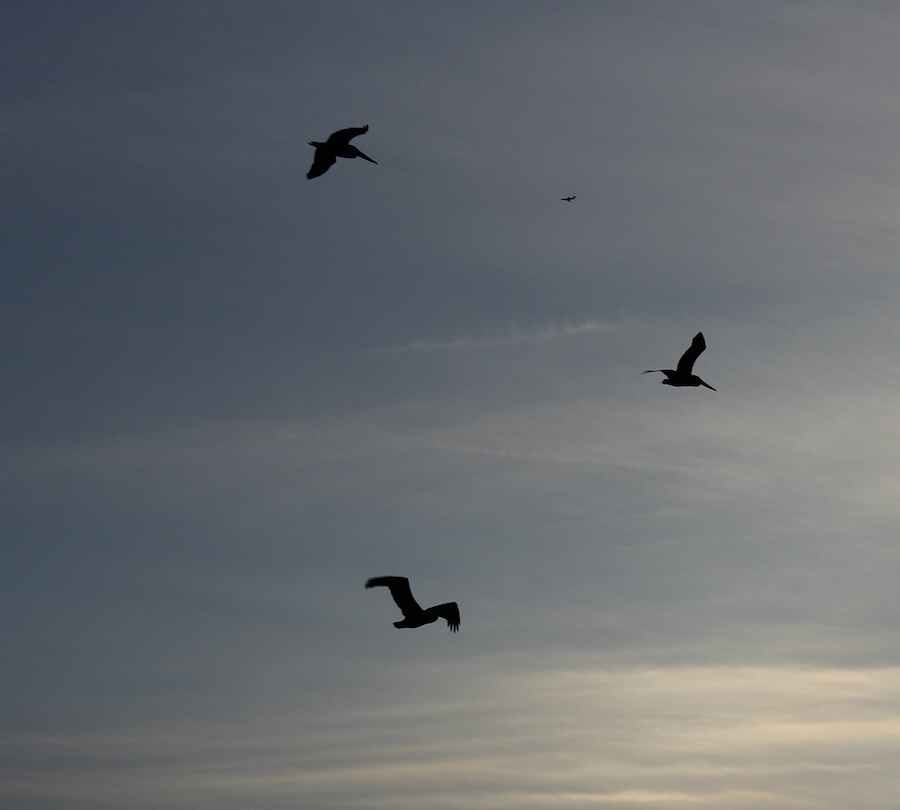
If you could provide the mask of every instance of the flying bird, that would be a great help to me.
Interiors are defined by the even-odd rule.
[[[405,619],[393,623],[396,628],[415,628],[435,622],[440,618],[445,619],[450,629],[454,633],[458,631],[460,623],[460,616],[458,607],[455,602],[446,603],[424,609],[417,603],[411,592],[408,579],[400,576],[387,576],[367,579],[365,589],[381,586],[388,587],[395,602],[403,614]]]
[[[561,197],[561,201],[565,201],[570,202],[577,198],[575,197],[578,195],[574,195],[562,198]]]
[[[679,387],[693,387],[704,386],[715,391],[716,389],[709,385],[700,378],[692,373],[693,366],[697,358],[706,348],[706,343],[703,335],[700,331],[694,338],[691,345],[684,353],[678,362],[676,369],[665,369],[647,370],[641,373],[661,372],[667,377],[660,382],[667,385]]]
[[[307,178],[311,179],[322,175],[335,163],[337,158],[353,158],[360,157],[372,163],[378,163],[349,142],[355,137],[366,133],[369,127],[366,125],[362,127],[348,128],[336,131],[330,135],[326,142],[309,141],[309,145],[315,146],[314,160],[310,169],[307,174]]]

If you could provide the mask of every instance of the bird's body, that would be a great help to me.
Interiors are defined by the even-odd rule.
[[[368,125],[361,127],[342,129],[331,134],[326,142],[311,141],[308,143],[316,148],[313,164],[307,174],[307,178],[311,179],[323,175],[335,162],[338,157],[350,159],[360,157],[372,163],[378,163],[349,142],[355,137],[368,132]]]
[[[694,338],[690,347],[684,353],[680,359],[676,369],[663,369],[647,370],[641,373],[661,372],[667,377],[660,382],[664,384],[676,387],[696,387],[703,386],[715,391],[716,389],[709,385],[700,378],[692,373],[694,363],[699,356],[706,348],[705,339],[701,331]]]
[[[565,201],[570,202],[577,198],[575,197],[578,195],[574,195],[562,198],[561,197],[561,201]]]
[[[396,628],[416,628],[435,622],[440,618],[444,618],[452,632],[457,632],[460,624],[460,616],[458,607],[455,602],[446,603],[425,609],[421,608],[412,595],[408,579],[400,576],[387,576],[383,577],[370,578],[365,584],[366,589],[381,586],[388,587],[395,602],[405,617],[402,621],[393,622]]]

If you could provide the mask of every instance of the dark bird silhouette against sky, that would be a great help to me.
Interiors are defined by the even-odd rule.
[[[444,618],[452,632],[457,632],[460,624],[460,616],[458,607],[455,602],[446,603],[431,607],[423,610],[412,595],[408,579],[400,576],[387,576],[383,577],[370,578],[366,583],[366,589],[380,586],[388,587],[395,602],[405,617],[402,621],[393,622],[396,628],[416,628],[436,621],[440,618]]]
[[[716,389],[709,385],[700,378],[692,373],[693,366],[697,358],[706,348],[706,343],[703,335],[700,331],[694,338],[691,345],[679,360],[676,369],[665,369],[647,370],[641,373],[661,372],[667,377],[660,382],[667,385],[679,387],[693,387],[704,386],[715,391]]]
[[[561,197],[561,201],[565,201],[570,202],[577,198],[575,197],[578,195],[574,195],[562,198]]]
[[[335,163],[337,158],[353,158],[360,157],[372,163],[378,163],[349,142],[355,137],[367,133],[369,126],[360,127],[343,129],[332,133],[325,143],[314,141],[308,143],[316,148],[312,165],[306,177],[310,179],[323,175]]]

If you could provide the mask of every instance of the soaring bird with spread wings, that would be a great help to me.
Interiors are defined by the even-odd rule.
[[[387,586],[395,602],[405,617],[402,621],[393,622],[396,628],[415,628],[435,622],[440,618],[445,619],[452,632],[457,632],[460,624],[460,616],[458,607],[455,602],[446,603],[424,609],[417,603],[411,592],[408,579],[400,576],[387,576],[383,577],[370,578],[365,584],[366,589],[381,586]]]
[[[353,158],[360,157],[372,163],[378,163],[349,142],[355,137],[367,133],[369,126],[360,127],[342,129],[331,134],[326,142],[309,141],[309,145],[316,147],[313,164],[307,174],[307,178],[311,179],[322,175],[335,163],[337,158]]]
[[[667,385],[679,387],[695,387],[704,386],[715,391],[716,389],[709,385],[700,378],[692,373],[693,366],[697,358],[706,348],[705,339],[701,331],[694,338],[690,347],[684,352],[677,365],[676,369],[664,369],[648,370],[641,373],[661,372],[667,377],[660,382]]]

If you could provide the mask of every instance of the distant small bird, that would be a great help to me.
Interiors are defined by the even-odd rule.
[[[697,358],[706,348],[706,341],[701,331],[694,338],[691,345],[680,359],[675,370],[668,369],[647,370],[641,373],[661,372],[667,377],[660,382],[667,385],[679,387],[695,387],[704,386],[715,391],[716,389],[709,385],[700,378],[692,373],[693,366]]]
[[[311,179],[322,175],[336,162],[336,158],[353,158],[360,157],[370,162],[378,164],[377,162],[365,154],[355,146],[350,144],[350,140],[359,135],[365,134],[370,128],[366,125],[361,127],[342,129],[331,134],[325,143],[310,140],[309,144],[316,148],[313,164],[307,174],[307,178]]]
[[[577,198],[575,197],[578,195],[574,195],[562,198],[561,197],[561,201],[565,201],[570,202]]]
[[[367,579],[365,589],[381,586],[388,587],[395,602],[403,614],[405,619],[393,623],[396,628],[415,628],[435,622],[440,618],[444,618],[452,632],[457,632],[460,624],[460,616],[457,603],[453,602],[441,604],[423,610],[412,595],[408,579],[400,576],[387,576]]]

